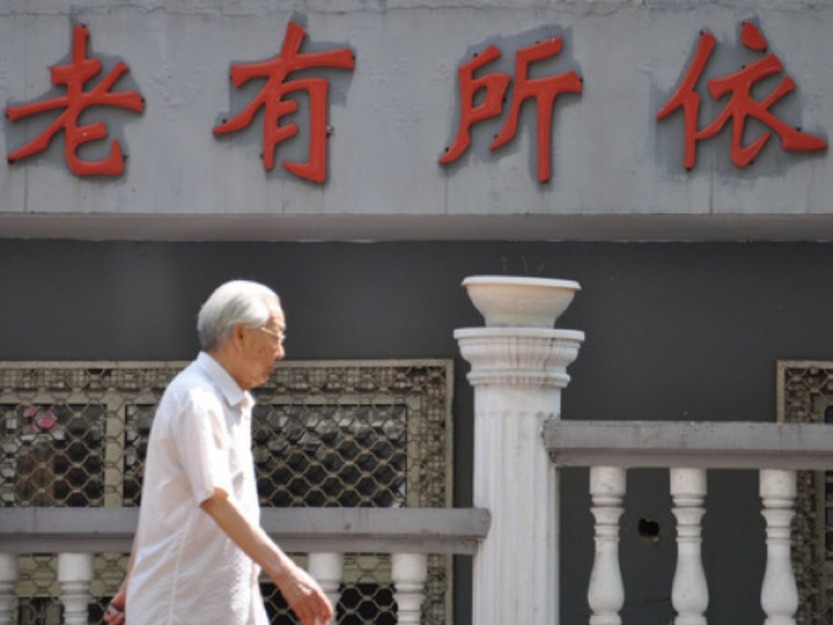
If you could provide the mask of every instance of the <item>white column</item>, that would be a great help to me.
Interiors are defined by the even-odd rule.
[[[0,625],[13,625],[17,620],[15,612],[16,600],[15,587],[18,577],[18,558],[17,554],[7,553],[0,553]]]
[[[624,587],[619,562],[619,520],[623,512],[622,504],[626,488],[626,470],[615,467],[591,467],[590,472],[590,490],[593,507],[591,511],[595,519],[595,556],[588,589],[588,599],[591,610],[590,625],[620,625],[621,621],[619,613],[624,603]]]
[[[343,577],[343,564],[344,556],[340,553],[310,553],[308,556],[308,571],[313,578],[315,578],[330,601],[335,611],[340,599],[340,588]]]
[[[90,591],[90,586],[93,576],[93,554],[79,553],[60,553],[58,559],[58,579],[60,590],[60,599],[64,607],[64,625],[88,625],[88,606],[91,600]]]
[[[706,625],[705,611],[709,601],[707,582],[701,556],[701,520],[705,512],[704,503],[707,487],[707,475],[704,469],[672,468],[670,472],[670,488],[674,506],[672,511],[677,520],[677,563],[672,585],[672,603],[676,612],[675,625]]]
[[[790,554],[791,521],[795,513],[794,505],[797,492],[796,472],[787,470],[761,470],[759,488],[764,507],[762,513],[766,521],[767,560],[761,595],[762,607],[766,615],[765,625],[795,625],[795,615],[798,608],[798,594]]]
[[[428,575],[427,564],[427,556],[422,554],[394,553],[392,557],[392,579],[395,589],[394,598],[397,605],[398,625],[419,625],[421,621],[421,609],[425,594],[424,589]]]
[[[472,365],[468,378],[474,389],[474,506],[489,509],[492,519],[491,528],[473,561],[473,623],[480,625],[557,625],[559,617],[558,540],[559,497],[558,476],[540,437],[544,420],[560,417],[561,391],[570,381],[565,369],[575,359],[584,336],[582,332],[538,328],[486,327],[461,329],[455,332],[463,357]]]

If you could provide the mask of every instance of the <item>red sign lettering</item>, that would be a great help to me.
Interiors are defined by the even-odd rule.
[[[6,107],[6,117],[13,122],[33,115],[60,108],[65,109],[39,136],[8,155],[7,160],[12,163],[43,151],[47,148],[52,139],[60,130],[64,130],[65,157],[70,171],[77,175],[121,175],[124,170],[124,159],[118,139],[112,142],[109,155],[105,160],[87,161],[78,157],[77,150],[85,143],[107,137],[108,133],[106,125],[101,122],[78,126],[79,117],[90,106],[112,106],[140,112],[144,109],[144,101],[138,92],[125,92],[111,93],[110,90],[119,78],[130,69],[121,61],[90,91],[84,91],[85,84],[102,70],[102,64],[99,60],[87,58],[87,42],[90,32],[82,25],[75,25],[73,30],[72,61],[69,65],[51,67],[51,81],[53,85],[66,87],[66,96],[23,105]]]
[[[320,184],[326,181],[327,98],[328,94],[328,80],[320,78],[286,80],[290,73],[312,67],[328,67],[353,70],[356,60],[348,48],[324,52],[299,54],[299,49],[307,31],[293,22],[289,22],[280,56],[270,60],[231,66],[231,78],[235,86],[239,87],[254,78],[266,78],[266,84],[255,99],[238,114],[213,129],[214,136],[237,131],[248,126],[260,108],[264,108],[263,167],[270,172],[274,166],[274,153],[279,143],[297,134],[298,130],[297,124],[281,124],[282,117],[298,110],[297,102],[285,99],[285,95],[298,91],[305,91],[309,94],[310,112],[310,144],[308,161],[304,163],[282,162],[283,167],[295,175]]]
[[[522,104],[528,99],[535,98],[537,117],[537,180],[543,184],[551,179],[552,114],[557,97],[563,93],[582,93],[582,80],[576,72],[572,71],[558,75],[535,79],[529,78],[529,68],[532,63],[559,55],[563,46],[562,38],[558,37],[521,49],[516,53],[515,68],[515,87],[509,114],[501,130],[488,148],[494,150],[508,143],[516,134]],[[469,146],[471,141],[471,128],[475,123],[501,115],[502,103],[512,78],[505,73],[495,72],[476,79],[474,73],[490,62],[500,57],[500,50],[492,44],[484,52],[460,67],[458,71],[461,105],[460,127],[454,141],[439,160],[440,164],[448,164],[457,160]],[[475,94],[483,88],[486,96],[479,105],[475,104]]]
[[[745,147],[742,142],[747,117],[753,117],[780,136],[782,148],[787,151],[817,151],[827,148],[827,141],[787,125],[769,110],[776,102],[795,89],[795,81],[788,76],[784,76],[778,85],[760,102],[751,96],[752,87],[760,80],[783,71],[783,65],[776,55],[769,54],[733,74],[707,81],[709,93],[715,100],[727,95],[729,99],[725,108],[718,117],[702,129],[698,128],[701,98],[697,92],[696,87],[716,46],[715,37],[707,32],[701,32],[697,49],[691,65],[676,91],[656,115],[657,120],[662,120],[680,108],[684,113],[685,144],[684,167],[690,171],[695,165],[697,142],[715,136],[730,120],[732,124],[731,158],[734,164],[742,168],[753,162],[773,133],[767,131]],[[767,48],[766,38],[752,22],[744,22],[741,31],[741,41],[746,48],[754,51],[765,52]]]

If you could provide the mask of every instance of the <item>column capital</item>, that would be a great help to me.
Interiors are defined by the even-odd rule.
[[[454,333],[462,355],[473,366],[467,377],[472,386],[506,385],[517,386],[527,385],[565,388],[571,379],[566,372],[567,366],[575,360],[585,336],[583,332],[575,330],[505,327],[458,328]]]

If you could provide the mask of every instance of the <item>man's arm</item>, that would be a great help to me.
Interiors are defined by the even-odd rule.
[[[240,549],[262,568],[278,587],[284,597],[303,625],[324,625],[330,622],[333,616],[333,608],[318,584],[308,573],[299,567],[272,541],[261,527],[251,524],[224,491],[216,489],[214,495],[200,504],[201,509],[211,516],[218,525]]]

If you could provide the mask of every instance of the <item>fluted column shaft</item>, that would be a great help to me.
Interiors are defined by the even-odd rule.
[[[531,625],[557,625],[559,612],[558,589],[558,526],[559,504],[558,476],[540,437],[545,419],[559,418],[561,391],[570,380],[565,368],[576,358],[584,334],[576,331],[529,328],[486,327],[463,329],[455,332],[463,357],[472,365],[468,378],[474,389],[475,416],[474,433],[474,506],[490,509],[492,524],[488,535],[474,559],[473,592],[473,622],[479,625],[505,625],[510,622]]]

